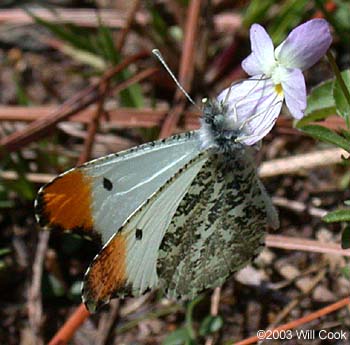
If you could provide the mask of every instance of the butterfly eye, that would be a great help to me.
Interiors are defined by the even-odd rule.
[[[111,181],[108,179],[104,177],[103,180],[103,186],[106,190],[111,191],[113,189],[113,185]]]
[[[216,114],[213,120],[214,125],[222,129],[224,128],[225,122],[225,118],[222,114],[218,114],[217,116]]]

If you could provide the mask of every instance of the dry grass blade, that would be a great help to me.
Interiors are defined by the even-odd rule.
[[[128,34],[130,30],[131,26],[135,20],[136,16],[136,14],[140,6],[141,2],[140,0],[134,0],[129,10],[127,17],[126,23],[124,27],[119,33],[118,39],[116,45],[116,50],[121,54],[125,42]]]
[[[0,145],[2,148],[2,152],[10,152],[21,149],[24,146],[35,140],[41,138],[46,135],[54,128],[56,124],[69,118],[69,117],[93,103],[101,96],[100,93],[99,85],[111,79],[115,75],[137,60],[147,57],[149,53],[142,52],[125,59],[124,61],[107,71],[101,79],[100,82],[88,87],[77,94],[67,101],[55,111],[47,117],[39,119],[28,125],[26,129],[20,132],[16,132],[4,138],[0,141]],[[127,82],[119,84],[119,88],[128,86]]]
[[[118,11],[109,9],[101,9],[97,10],[84,8],[85,9],[73,8],[68,9],[60,8],[55,8],[55,14],[46,9],[33,7],[31,10],[36,16],[53,23],[72,23],[79,26],[86,27],[99,27],[99,18],[106,27],[125,29],[128,25],[128,18],[125,20],[125,16]],[[229,33],[237,31],[242,25],[242,19],[239,13],[219,13],[214,16],[214,20],[215,29],[219,32]],[[0,9],[0,24],[19,25],[33,24],[33,18],[21,9],[13,8],[11,9]],[[135,21],[138,25],[143,26],[148,25],[150,21],[150,17],[144,12],[140,11],[135,14]]]
[[[151,127],[160,126],[165,117],[168,112],[168,108],[164,107],[151,109],[147,108],[140,109],[128,108],[107,109],[108,115],[108,123],[114,126],[130,128],[138,128],[143,127],[147,128]],[[0,108],[0,121],[24,121],[29,122],[34,121],[49,115],[58,108],[54,106],[33,106],[29,107],[13,106],[4,106]],[[69,121],[87,124],[90,123],[90,120],[94,115],[96,111],[96,106],[91,106],[78,112],[70,117]],[[199,116],[197,112],[186,111],[184,114],[184,126],[181,130],[185,129],[190,130],[198,129],[199,125]],[[102,117],[101,123],[105,121]]]
[[[91,153],[94,141],[95,135],[98,129],[99,125],[100,119],[104,111],[104,104],[107,93],[109,88],[110,82],[106,81],[100,85],[100,93],[101,95],[98,101],[97,108],[95,114],[91,118],[88,130],[88,135],[85,141],[84,145],[84,149],[81,154],[79,158],[78,165],[82,164],[87,161],[91,158]]]
[[[197,35],[199,18],[201,6],[201,0],[192,0],[189,6],[188,10],[182,54],[180,63],[179,74],[179,81],[186,91],[190,91],[190,86],[192,81],[194,70],[194,54],[196,45],[195,44]],[[177,89],[175,95],[174,100],[176,104],[175,108],[167,116],[161,129],[160,138],[165,138],[172,134],[182,112],[183,112],[185,104],[184,97],[181,90]]]
[[[55,8],[55,12],[42,8],[31,8],[31,12],[36,16],[48,21],[58,23],[73,23],[77,25],[99,27],[99,18],[106,26],[118,28],[122,28],[126,27],[126,21],[123,15],[118,11],[107,9],[106,10],[102,9],[97,10],[89,9],[76,9],[72,8],[68,9],[60,8]],[[0,10],[0,23],[5,24],[14,24],[18,25],[31,24],[34,19],[23,10],[14,8],[15,9]],[[145,25],[148,21],[148,19],[144,12],[137,15],[137,20],[140,25]]]

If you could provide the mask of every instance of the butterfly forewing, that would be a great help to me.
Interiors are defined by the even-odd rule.
[[[183,198],[192,181],[201,169],[207,159],[207,152],[200,154],[183,167],[154,194],[138,211],[134,213],[105,246],[100,253],[94,260],[86,274],[84,285],[83,299],[91,312],[101,304],[105,303],[113,296],[123,296],[124,294],[137,296],[158,285],[158,279],[156,271],[156,263],[160,244],[164,235],[179,204]]]
[[[245,150],[238,150],[230,155],[211,155],[194,180],[180,204],[164,237],[159,252],[157,270],[161,285],[170,297],[192,298],[205,289],[222,285],[229,275],[246,265],[261,251],[264,241],[265,229],[269,222],[267,212],[275,212],[272,205],[266,205],[265,191],[261,189],[255,168],[247,158],[248,154]],[[277,215],[271,215],[272,219],[277,219]]]
[[[59,228],[65,230],[75,230],[88,234],[98,233],[104,244],[116,232],[130,215],[134,212],[156,191],[183,166],[199,154],[200,150],[197,135],[194,131],[180,135],[176,135],[170,138],[142,145],[123,152],[92,161],[77,168],[71,170],[59,176],[40,190],[36,202],[37,217],[42,226]]]

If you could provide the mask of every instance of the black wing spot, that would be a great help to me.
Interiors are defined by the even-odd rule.
[[[111,191],[113,187],[113,186],[112,182],[108,179],[104,177],[103,180],[103,186],[106,190]]]
[[[141,229],[136,229],[135,236],[137,240],[141,240],[142,239],[143,233]]]

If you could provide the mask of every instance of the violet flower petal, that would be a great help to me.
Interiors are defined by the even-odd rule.
[[[273,127],[280,113],[282,107],[283,101],[283,95],[276,93],[274,87],[269,89],[269,93],[266,97],[263,102],[260,102],[256,108],[256,112],[245,125],[241,138],[238,138],[240,142],[241,142],[247,145],[252,145],[259,141],[269,133]],[[248,134],[244,139],[244,133]]]
[[[275,61],[274,48],[273,43],[270,37],[266,31],[263,27],[257,24],[253,24],[250,29],[250,36],[252,55],[255,57],[249,58],[242,66],[244,70],[247,64],[248,64],[246,72],[250,75],[249,71],[255,69],[257,63],[260,67],[260,75],[262,71],[264,75],[269,75],[272,69],[276,62]]]
[[[300,69],[290,69],[288,75],[286,79],[282,80],[282,87],[285,98],[286,104],[292,116],[297,119],[301,119],[304,115],[304,112],[306,108],[307,102],[307,97],[305,81],[304,77]]]
[[[233,124],[233,127],[238,128],[242,122],[256,113],[259,103],[262,103],[271,91],[274,90],[274,85],[271,79],[263,79],[262,75],[258,76],[255,76],[239,82],[224,90],[218,95],[217,100],[226,104],[228,108],[228,115],[232,122],[236,120],[234,114],[235,112],[237,117],[237,122]]]
[[[243,69],[248,75],[253,76],[264,74],[264,73],[261,68],[260,64],[256,57],[254,53],[252,53],[242,61],[241,65]]]
[[[279,63],[290,68],[297,68],[304,70],[315,64],[326,52],[331,45],[332,39],[327,21],[323,19],[313,19],[297,27],[288,35],[287,39],[278,46],[275,51],[275,55]]]
[[[239,141],[247,145],[252,145],[262,139],[272,128],[280,112],[283,101],[283,95],[277,93],[274,83],[271,79],[260,79],[264,76],[256,76],[232,86],[230,92],[228,88],[221,92],[218,97],[218,101],[225,102],[228,107],[228,117],[232,122],[231,127],[235,129],[239,129],[241,133],[238,138]]]

